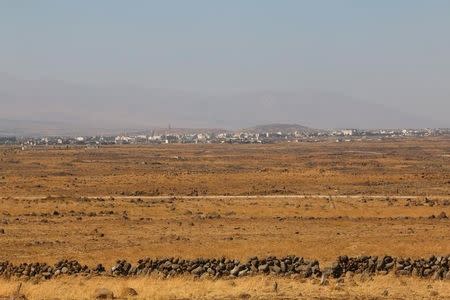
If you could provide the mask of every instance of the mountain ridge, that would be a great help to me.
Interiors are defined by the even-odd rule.
[[[61,81],[4,79],[0,73],[0,102],[2,106],[0,113],[0,119],[28,121],[59,122],[62,131],[77,131],[77,129],[91,129],[96,132],[123,129],[134,129],[157,128],[162,124],[170,124],[174,128],[225,128],[231,130],[253,127],[257,124],[298,124],[311,128],[410,128],[445,127],[450,125],[438,120],[429,120],[423,117],[411,115],[382,105],[364,102],[341,94],[308,90],[296,92],[263,91],[245,92],[206,93],[163,89],[151,89],[127,86],[94,86],[68,83]],[[0,126],[0,132],[5,129]]]

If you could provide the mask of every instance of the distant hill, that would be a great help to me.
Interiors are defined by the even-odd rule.
[[[270,132],[268,133],[281,132],[298,132],[307,133],[316,132],[317,130],[304,126],[297,124],[288,124],[278,123],[274,123],[272,124],[268,124],[255,126],[244,129],[246,131],[256,133],[265,133]]]

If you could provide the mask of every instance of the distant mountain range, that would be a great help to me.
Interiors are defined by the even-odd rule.
[[[234,131],[238,132],[243,131],[251,133],[299,132],[304,133],[311,133],[316,132],[319,130],[296,124],[281,124],[281,123],[261,125],[245,128],[235,130],[231,130],[223,128],[164,128],[160,127],[140,129],[136,128],[121,128],[114,129],[82,127],[71,129],[67,129],[75,124],[67,124],[59,122],[29,121],[10,120],[0,119],[0,136],[50,136],[65,135],[69,136],[86,135],[116,135],[125,134],[144,135],[179,134],[193,134],[202,132],[205,133],[222,133],[226,132],[231,133]]]
[[[252,92],[220,93],[213,94],[157,89],[149,89],[127,86],[96,86],[69,84],[61,81],[37,80],[18,80],[0,74],[0,134],[102,134],[143,130],[170,126],[174,128],[221,128],[235,130],[241,128],[248,128],[257,124],[300,124],[313,128],[403,128],[444,127],[449,126],[444,121],[432,120],[409,114],[376,104],[362,102],[344,95],[312,91],[305,91],[292,93],[268,91]]]
[[[59,121],[44,121],[20,120],[0,119],[0,136],[55,136],[62,135],[60,136],[95,135],[114,135],[127,132],[133,132],[139,129],[134,128],[104,128],[78,123],[71,123]]]

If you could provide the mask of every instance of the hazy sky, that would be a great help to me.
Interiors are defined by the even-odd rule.
[[[341,94],[363,101],[382,104],[417,115],[449,123],[450,107],[450,1],[399,0],[353,1],[247,0],[205,1],[116,1],[110,0],[40,1],[4,0],[0,3],[0,72],[22,79],[54,79],[77,83],[96,85],[127,84],[150,88],[159,88],[218,93],[222,92],[274,90],[279,91],[314,90]]]

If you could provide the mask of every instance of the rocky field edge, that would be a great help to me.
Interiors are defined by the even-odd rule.
[[[45,263],[28,263],[14,264],[7,261],[0,262],[0,278],[16,278],[26,280],[32,279],[45,280],[63,276],[113,276],[117,277],[154,275],[166,278],[182,275],[188,275],[199,278],[234,278],[262,274],[294,278],[339,278],[356,274],[377,275],[395,274],[401,276],[413,276],[423,278],[431,278],[435,280],[450,279],[450,255],[448,256],[434,256],[416,259],[387,256],[362,256],[354,257],[340,256],[331,266],[321,267],[319,261],[295,256],[288,256],[280,258],[271,256],[264,258],[252,257],[242,262],[236,259],[221,258],[215,259],[208,259],[200,258],[191,260],[178,258],[141,259],[135,264],[120,259],[111,267],[107,268],[101,264],[91,268],[74,260],[61,260],[53,265]]]

